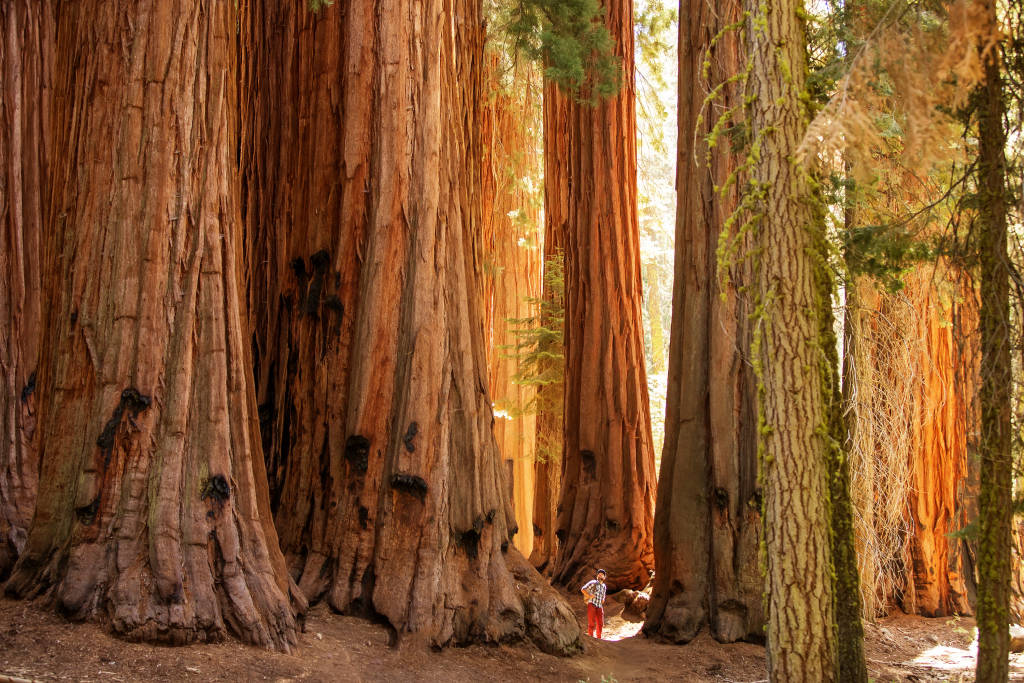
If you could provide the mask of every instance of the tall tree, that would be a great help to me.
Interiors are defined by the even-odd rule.
[[[238,215],[236,96],[237,19],[233,3],[92,1],[61,5],[55,32],[52,203],[44,243],[45,340],[38,380],[41,470],[38,503],[24,550],[5,589],[23,598],[43,595],[63,613],[77,619],[104,619],[116,633],[132,639],[178,643],[222,638],[229,631],[249,642],[286,651],[296,643],[296,625],[289,599],[289,582],[270,515],[237,281]]]
[[[988,30],[982,36],[979,51],[985,75],[977,90],[978,152],[977,180],[978,212],[976,228],[980,274],[981,381],[979,399],[981,415],[979,520],[980,531],[978,559],[978,647],[977,680],[985,682],[1006,681],[1009,674],[1009,616],[1013,465],[1011,438],[1012,374],[1010,352],[1009,282],[1010,267],[1007,251],[1006,131],[1004,127],[1004,100],[996,2],[992,0],[982,0]]]
[[[804,108],[806,67],[802,1],[786,0],[769,3],[745,0],[750,60],[747,103],[751,141],[751,177],[748,189],[754,219],[757,306],[754,344],[759,383],[761,476],[764,482],[765,587],[768,616],[767,642],[770,679],[774,681],[834,681],[836,656],[831,581],[832,570],[829,543],[828,487],[825,465],[827,431],[821,365],[820,315],[823,307],[815,271],[824,266],[815,255],[823,225],[818,224],[811,180],[806,169],[797,162],[797,150],[808,125]]]
[[[482,172],[484,288],[489,385],[495,408],[495,436],[506,466],[518,531],[513,540],[517,548],[529,558],[534,545],[535,469],[537,429],[536,384],[523,378],[519,355],[515,352],[525,325],[537,315],[537,302],[541,294],[542,245],[542,202],[534,182],[541,177],[542,156],[538,140],[540,133],[540,77],[532,63],[512,67],[510,75],[502,75],[502,62],[491,48],[487,58],[486,98],[481,117],[483,152]]]
[[[761,491],[757,479],[757,426],[755,377],[748,363],[751,334],[746,300],[736,289],[751,281],[748,262],[735,264],[718,274],[719,235],[738,205],[738,189],[726,182],[742,161],[725,138],[741,124],[742,87],[729,80],[741,71],[744,62],[741,35],[734,25],[742,14],[739,0],[721,3],[714,9],[700,0],[683,0],[679,13],[679,94],[678,201],[675,246],[676,252],[665,443],[655,517],[656,576],[644,632],[687,643],[708,623],[715,638],[726,642],[763,636],[762,580],[757,557],[760,535]],[[704,99],[722,83],[722,90],[708,105]]]
[[[598,566],[606,568],[611,589],[644,586],[653,567],[653,513],[656,482],[643,344],[642,303],[636,185],[636,132],[632,3],[628,0],[609,0],[604,3],[604,22],[615,42],[615,55],[622,61],[623,85],[617,94],[594,104],[568,101],[568,208],[565,237],[565,449],[557,533],[561,538],[553,576],[558,583],[575,584],[592,575]]]
[[[0,580],[7,576],[24,544],[36,497],[38,470],[38,455],[35,441],[36,409],[35,386],[41,328],[40,267],[40,244],[46,219],[49,153],[48,121],[52,70],[53,15],[51,3],[17,0],[0,5],[0,209],[0,376],[4,377],[0,393]]]
[[[494,437],[487,374],[482,288],[480,115],[483,92],[483,37],[480,0],[335,4],[310,17],[304,0],[251,4],[243,23],[246,68],[243,145],[250,298],[257,313],[254,333],[265,433],[282,487],[276,517],[289,566],[306,596],[325,599],[333,609],[374,613],[388,622],[397,636],[438,644],[530,638],[547,651],[568,654],[580,648],[579,628],[570,610],[510,543],[516,530],[501,459]],[[282,98],[298,111],[281,118]]]
[[[553,332],[543,339],[538,370],[541,375],[561,380],[542,383],[538,388],[537,443],[540,455],[536,462],[533,524],[534,530],[534,548],[530,558],[532,565],[550,575],[558,550],[558,506],[560,498],[564,452],[564,238],[568,213],[569,187],[567,161],[568,123],[568,96],[554,83],[546,81],[543,88],[544,168],[544,253],[540,321],[541,328]]]

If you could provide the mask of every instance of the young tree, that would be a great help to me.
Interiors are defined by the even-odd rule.
[[[53,19],[51,3],[17,0],[0,5],[0,182],[0,374],[4,378],[0,391],[0,580],[7,576],[23,546],[35,503],[38,472],[38,455],[35,441],[36,409],[35,387],[41,327],[40,269],[40,244],[46,219],[49,153],[49,112],[52,60]]]
[[[824,267],[816,253],[821,231],[811,179],[795,155],[808,125],[804,107],[806,66],[802,3],[792,0],[767,3],[745,0],[751,69],[748,80],[747,113],[751,136],[749,198],[752,208],[757,300],[754,345],[759,384],[761,476],[764,482],[765,587],[768,615],[767,643],[770,678],[774,681],[808,680],[827,681],[835,680],[836,655],[831,580],[832,568],[829,544],[828,487],[825,465],[827,430],[821,367],[820,315],[823,307],[815,269]]]
[[[565,447],[558,520],[559,549],[553,575],[558,583],[574,585],[591,576],[597,566],[607,569],[610,589],[644,586],[653,567],[653,521],[655,474],[643,344],[639,240],[637,216],[635,114],[632,3],[623,0],[608,0],[604,5],[604,23],[615,42],[615,55],[622,61],[623,85],[617,95],[588,104],[572,99],[567,106],[568,194],[565,239]]]
[[[580,630],[570,610],[510,544],[516,530],[504,470],[492,430],[492,413],[488,391],[482,289],[480,113],[483,96],[483,33],[480,1],[332,5],[309,17],[303,0],[292,0],[282,6],[251,5],[244,22],[249,101],[243,111],[246,172],[250,294],[255,308],[268,307],[254,326],[266,426],[282,479],[277,519],[289,563],[304,593],[340,611],[370,612],[384,618],[398,637],[424,640],[436,645],[529,637],[547,651],[568,654],[580,649]],[[301,114],[277,122],[284,92]],[[304,121],[317,121],[333,144]]]
[[[41,470],[38,503],[25,548],[5,589],[23,598],[44,595],[57,609],[75,619],[101,619],[128,639],[179,643],[222,638],[229,631],[248,642],[286,651],[296,643],[296,625],[289,599],[289,582],[270,516],[237,280],[238,214],[236,99],[236,17],[233,3],[92,1],[62,5],[55,33],[52,205],[44,238],[44,335],[38,385]]]
[[[738,205],[738,189],[726,182],[742,162],[726,135],[739,129],[742,87],[728,80],[742,71],[744,61],[741,36],[735,25],[742,13],[739,0],[721,3],[714,10],[706,2],[685,0],[680,3],[678,196],[675,273],[665,443],[655,517],[655,582],[644,630],[677,642],[689,642],[706,623],[716,639],[726,642],[763,636],[762,580],[757,557],[760,534],[761,492],[757,479],[757,427],[755,378],[749,366],[750,330],[746,298],[737,294],[737,289],[752,280],[746,261],[728,267],[728,278],[718,272],[719,234]],[[704,101],[719,84],[724,84],[717,97]],[[712,140],[720,116],[726,123]]]
[[[1000,53],[996,4],[994,0],[983,0],[987,28],[979,48],[985,74],[976,92],[978,131],[977,201],[978,213],[976,226],[980,281],[981,383],[979,397],[981,416],[981,431],[979,448],[980,470],[978,573],[978,647],[977,680],[987,682],[1006,681],[1009,674],[1009,640],[1010,556],[1012,512],[1013,464],[1011,437],[1012,374],[1010,352],[1009,281],[1010,265],[1007,253],[1006,131],[1004,127],[1004,99]]]

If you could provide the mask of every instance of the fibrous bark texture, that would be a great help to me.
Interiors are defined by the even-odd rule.
[[[217,639],[229,632],[258,645],[287,651],[297,642],[287,576],[271,519],[258,434],[235,263],[238,236],[236,90],[236,18],[233,3],[96,1],[62,4],[56,22],[53,119],[53,206],[44,240],[46,293],[45,338],[38,383],[41,472],[38,503],[24,551],[6,585],[7,592],[26,597],[42,595],[70,618],[108,621],[114,632],[130,639],[175,643]]]
[[[724,195],[717,191],[740,162],[724,140],[709,149],[707,140],[721,115],[740,104],[740,87],[729,84],[706,106],[707,93],[739,71],[744,63],[738,30],[719,32],[740,18],[739,1],[720,3],[715,9],[702,0],[684,1],[680,9],[680,82],[677,227],[673,316],[669,355],[669,383],[665,442],[655,518],[656,577],[644,631],[678,642],[689,642],[706,623],[717,640],[763,639],[762,581],[758,557],[762,495],[757,482],[757,422],[755,377],[749,365],[750,335],[747,299],[736,294],[739,287],[751,281],[748,262],[725,264],[720,274],[716,257],[720,232],[739,202],[735,186]],[[711,64],[707,79],[703,77],[705,59]]]
[[[482,167],[483,223],[485,332],[488,336],[488,377],[495,413],[495,436],[506,465],[518,530],[513,540],[517,548],[529,558],[534,544],[535,467],[537,427],[536,384],[515,380],[520,371],[516,345],[524,341],[519,334],[538,313],[537,301],[541,293],[542,244],[541,206],[532,182],[540,177],[542,159],[538,145],[540,104],[539,77],[529,66],[523,66],[503,83],[496,55],[488,58],[488,93],[482,113],[483,163]]]
[[[544,166],[544,226],[541,324],[545,329],[562,331],[563,336],[551,339],[542,350],[549,356],[540,363],[539,370],[542,375],[563,379],[538,386],[536,401],[538,408],[536,445],[540,454],[536,461],[535,478],[536,486],[533,517],[534,545],[530,560],[533,565],[546,574],[550,574],[558,551],[558,509],[561,487],[564,445],[564,289],[564,280],[554,281],[551,269],[564,274],[564,238],[568,213],[568,178],[567,155],[568,129],[568,98],[555,84],[546,81],[543,88]]]
[[[386,619],[399,637],[439,644],[531,638],[547,651],[568,654],[580,648],[580,631],[570,610],[511,545],[515,524],[500,455],[492,431],[482,299],[483,249],[479,243],[482,142],[479,134],[484,70],[481,8],[478,1],[338,3],[309,16],[304,0],[251,5],[242,24],[247,45],[243,145],[249,292],[257,316],[253,327],[264,431],[280,492],[276,516],[289,566],[306,596],[325,599],[336,610],[368,612]],[[283,92],[299,111],[278,121]]]
[[[49,140],[48,131],[52,62],[53,17],[51,3],[14,0],[0,4],[0,223],[0,439],[0,581],[7,576],[24,544],[36,497],[38,470],[38,454],[35,440],[36,410],[35,390],[41,326],[40,243],[48,206]]]
[[[568,102],[568,210],[565,235],[565,449],[557,533],[561,539],[554,571],[555,581],[575,587],[600,567],[607,570],[609,590],[643,587],[653,566],[653,513],[656,482],[643,344],[642,303],[636,185],[636,138],[632,5],[628,0],[607,0],[603,19],[616,43],[616,54],[622,59],[623,81],[619,93],[594,105]]]
[[[847,290],[849,338],[856,341],[845,351],[847,367],[844,389],[854,424],[849,454],[853,503],[858,512],[855,528],[865,613],[870,617],[886,614],[893,604],[907,612],[933,616],[973,613],[975,555],[967,539],[950,536],[976,517],[977,469],[970,454],[977,416],[973,401],[978,380],[977,329],[977,302],[973,285],[947,263],[936,266],[921,266],[904,277],[905,285],[899,293],[883,293],[863,277]]]
[[[829,543],[828,488],[825,466],[826,428],[822,390],[820,320],[822,306],[815,269],[823,266],[815,256],[824,226],[818,223],[808,171],[798,165],[794,158],[807,126],[802,100],[806,73],[804,30],[800,18],[803,3],[791,0],[768,3],[745,0],[751,67],[748,83],[748,112],[753,149],[750,186],[755,214],[758,314],[754,345],[759,378],[761,468],[765,489],[765,589],[768,614],[767,645],[770,678],[774,681],[834,681],[836,650],[831,589],[832,571]]]

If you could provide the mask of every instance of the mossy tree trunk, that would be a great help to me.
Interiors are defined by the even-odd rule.
[[[36,380],[41,328],[41,242],[48,204],[49,158],[49,114],[52,67],[53,14],[50,2],[15,0],[0,5],[0,172],[0,375],[3,379],[0,388],[0,581],[7,576],[24,545],[35,502],[38,482],[38,450],[34,437],[36,422]]]
[[[746,297],[737,294],[738,288],[752,281],[748,261],[726,264],[722,274],[717,270],[719,233],[739,203],[735,186],[724,195],[717,191],[741,162],[724,137],[709,149],[708,138],[717,122],[714,114],[741,105],[742,91],[738,85],[726,85],[709,109],[704,104],[705,94],[740,71],[745,61],[739,30],[727,30],[712,44],[714,38],[741,15],[739,0],[721,3],[714,10],[705,2],[684,0],[680,7],[678,196],[675,271],[665,443],[655,519],[656,577],[644,632],[679,642],[689,642],[708,623],[715,638],[725,642],[763,638],[762,578],[757,554],[761,529],[761,493],[757,480],[756,388],[749,360],[751,331]],[[707,81],[702,76],[705,60],[711,58]]]
[[[826,457],[830,502],[830,536],[833,565],[832,591],[837,649],[835,680],[853,683],[867,683],[868,675],[865,658],[859,571],[856,551],[849,456],[849,442],[846,437],[843,396],[841,390],[839,359],[832,307],[834,284],[828,258],[828,247],[822,230],[817,253],[819,257],[818,284],[820,310],[819,337],[822,350],[821,366],[828,435]],[[824,223],[824,215],[818,218]]]
[[[1009,618],[1013,465],[1011,442],[1012,371],[1010,353],[1009,276],[1011,268],[1007,252],[1006,131],[1004,127],[1004,102],[999,48],[997,44],[983,51],[984,79],[978,91],[978,215],[976,224],[980,277],[981,384],[979,398],[981,416],[978,572],[978,647],[977,680],[987,683],[1007,680],[1009,672]],[[987,0],[984,4],[990,30],[985,34],[994,36],[999,32],[995,0]]]
[[[481,4],[475,0],[335,4],[309,16],[304,0],[250,8],[242,26],[246,37],[245,180],[250,196],[246,212],[249,293],[255,309],[269,308],[256,318],[257,368],[271,458],[280,467],[281,493],[276,516],[290,569],[309,599],[324,598],[335,610],[380,615],[402,639],[445,644],[531,638],[547,651],[568,654],[580,648],[580,631],[570,610],[510,543],[516,531],[501,458],[494,438],[487,374],[482,287],[480,118],[484,76]],[[283,93],[291,93],[303,125],[278,120]]]
[[[52,207],[44,237],[45,331],[38,385],[41,472],[38,503],[24,550],[5,589],[21,597],[41,596],[72,619],[99,619],[128,639],[176,643],[219,639],[229,632],[248,642],[285,651],[296,643],[296,625],[289,599],[289,582],[271,519],[253,397],[235,257],[239,238],[236,106],[237,19],[233,3],[94,1],[61,5],[55,35]]]
[[[592,576],[599,566],[607,569],[609,590],[644,587],[653,566],[653,517],[656,480],[643,346],[642,303],[636,185],[636,141],[632,3],[627,0],[606,0],[603,17],[623,64],[622,87],[618,94],[593,105],[568,102],[568,211],[565,236],[565,450],[557,534],[561,537],[553,575],[556,582],[574,587]]]
[[[754,348],[759,377],[761,475],[765,490],[765,588],[768,613],[767,646],[770,678],[774,681],[835,681],[836,652],[832,598],[832,560],[829,546],[828,481],[826,469],[827,425],[823,399],[820,292],[815,271],[823,265],[815,254],[824,226],[818,222],[810,178],[794,157],[807,125],[803,103],[806,69],[804,28],[801,21],[802,3],[792,0],[767,3],[745,0],[751,66],[748,105],[753,164],[748,192],[753,192],[756,246],[754,252],[758,302]]]

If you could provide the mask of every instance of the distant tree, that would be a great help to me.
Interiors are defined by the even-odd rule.
[[[558,380],[544,383],[538,387],[537,400],[538,409],[537,438],[541,456],[537,461],[535,479],[537,483],[534,514],[535,547],[530,559],[532,564],[547,575],[552,572],[560,541],[558,534],[558,512],[564,463],[565,356],[564,335],[565,294],[564,259],[565,236],[569,197],[568,154],[568,95],[562,92],[557,84],[549,80],[545,83],[543,93],[544,166],[544,267],[539,328],[544,336],[539,340],[537,374]]]
[[[542,104],[540,71],[530,62],[508,65],[508,57],[492,47],[485,51],[487,63],[485,82],[487,96],[480,116],[483,153],[481,180],[482,222],[484,335],[487,342],[488,383],[495,410],[494,432],[507,472],[518,530],[512,541],[527,558],[531,555],[534,542],[535,461],[537,452],[536,382],[520,381],[523,360],[516,351],[521,327],[532,328],[542,288],[543,226],[541,119]]]
[[[644,586],[653,567],[653,512],[656,481],[644,353],[636,181],[636,133],[632,4],[621,0],[609,0],[604,5],[604,24],[615,42],[615,56],[622,65],[622,87],[616,95],[604,99],[600,83],[586,83],[579,96],[566,104],[568,177],[565,230],[565,443],[557,531],[559,546],[552,577],[559,583],[572,586],[591,576],[597,567],[606,568],[611,589]]]
[[[739,204],[739,188],[727,182],[743,161],[733,137],[743,129],[742,84],[734,80],[745,64],[745,50],[737,24],[741,16],[740,1],[723,2],[714,9],[700,1],[680,3],[678,193],[675,274],[670,345],[665,447],[661,463],[654,540],[656,575],[644,632],[682,643],[693,639],[706,623],[714,637],[725,642],[764,638],[763,588],[758,557],[761,528],[761,489],[757,476],[757,418],[755,377],[749,362],[751,336],[749,298],[738,291],[751,283],[750,265],[746,260],[726,266],[727,273],[718,274],[720,234]]]

